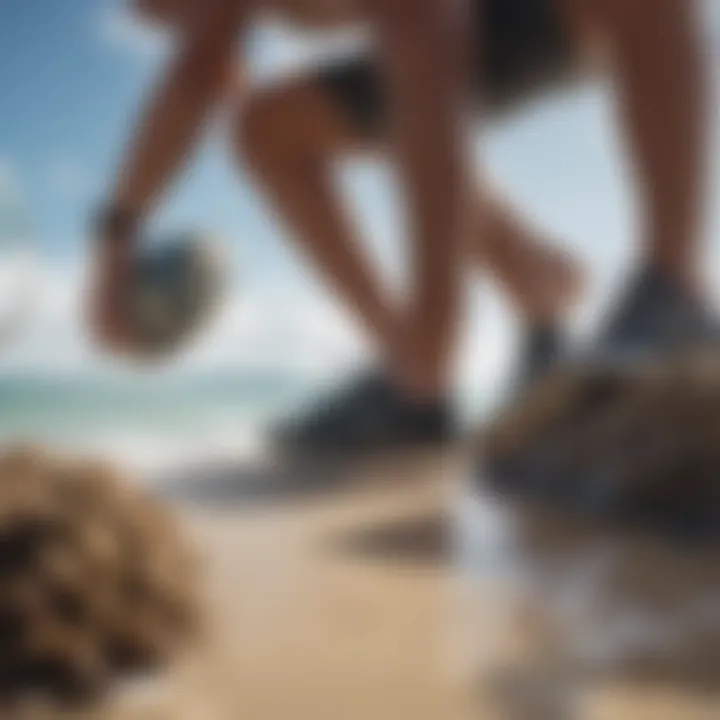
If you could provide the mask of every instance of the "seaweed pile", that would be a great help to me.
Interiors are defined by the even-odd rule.
[[[83,704],[101,699],[116,681],[158,669],[170,662],[199,629],[194,559],[170,513],[158,501],[146,495],[114,469],[102,463],[60,460],[34,448],[10,449],[0,456],[0,703],[9,704],[37,696],[62,704]]]

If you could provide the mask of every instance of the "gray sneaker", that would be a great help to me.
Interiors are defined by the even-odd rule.
[[[635,485],[643,486],[635,466],[645,427],[633,422],[633,388],[646,371],[646,364],[662,361],[661,367],[675,368],[673,361],[697,350],[720,349],[720,324],[710,309],[659,272],[648,269],[637,275],[615,310],[595,346],[587,354],[568,361],[551,377],[500,420],[499,428],[512,430],[510,449],[496,452],[491,442],[485,464],[488,473],[484,481],[499,492],[605,517],[621,517],[637,525],[648,523],[688,536],[694,531],[702,533],[718,519],[708,508],[709,518],[682,507],[670,492],[671,501],[662,507],[653,507],[638,490],[643,502],[634,503]],[[671,456],[670,461],[681,463],[678,478],[693,472],[685,455]]]
[[[524,392],[531,388],[545,376],[563,358],[566,347],[566,342],[564,333],[560,327],[548,324],[531,327],[527,328],[523,337],[520,355],[520,369],[517,387],[520,393]]]
[[[450,440],[453,434],[453,421],[450,403],[444,400],[422,403],[410,402],[382,373],[372,372],[351,381],[346,387],[337,389],[308,410],[277,428],[274,434],[275,445],[282,455],[294,459],[311,460],[345,459],[400,450],[439,446]]]
[[[640,362],[655,357],[703,347],[720,347],[720,324],[712,312],[697,298],[688,293],[670,278],[651,268],[647,268],[636,276],[619,303],[591,353],[602,364],[606,363],[610,365]]]

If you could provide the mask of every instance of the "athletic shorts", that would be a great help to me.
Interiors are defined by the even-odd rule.
[[[495,116],[510,112],[529,100],[568,85],[578,76],[578,60],[576,51],[556,0],[478,0],[478,10],[473,21],[480,51],[475,54],[473,84],[477,101],[483,115]],[[382,138],[387,125],[388,101],[380,69],[372,57],[363,55],[330,65],[317,71],[317,81],[362,138],[370,140]]]

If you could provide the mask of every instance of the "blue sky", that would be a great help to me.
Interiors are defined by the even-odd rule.
[[[0,348],[0,367],[34,367],[41,370],[104,368],[107,361],[94,355],[83,337],[78,295],[86,246],[86,221],[113,178],[114,167],[142,95],[149,88],[166,52],[163,41],[130,19],[118,0],[1,0],[0,5],[0,188],[20,193],[32,219],[43,263],[43,292],[33,325],[11,346]],[[342,313],[333,306],[258,199],[246,175],[231,165],[221,124],[210,135],[189,171],[170,195],[160,217],[163,227],[201,227],[221,232],[236,250],[238,281],[223,315],[201,344],[175,365],[200,369],[287,362],[289,341],[297,350],[292,359],[345,358],[359,351],[359,343]],[[599,288],[616,276],[632,249],[632,220],[625,173],[613,131],[611,106],[605,89],[593,87],[535,109],[502,127],[490,129],[484,152],[493,175],[539,223],[582,255],[592,268]],[[342,176],[374,252],[391,275],[402,266],[401,228],[391,182],[382,167],[368,162],[345,167]],[[482,291],[465,344],[465,363],[474,375],[489,376],[492,367],[501,365],[513,330],[498,295]],[[257,77],[310,60],[319,44],[266,27],[251,44],[251,63]]]

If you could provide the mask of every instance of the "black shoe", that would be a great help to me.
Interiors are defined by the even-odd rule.
[[[340,458],[389,452],[402,449],[427,448],[444,444],[452,435],[452,413],[448,402],[444,400],[420,403],[409,400],[381,373],[368,373],[335,393],[298,418],[280,427],[275,434],[276,443],[281,453],[290,457],[317,458]]]
[[[682,351],[705,347],[720,347],[720,324],[710,309],[668,276],[653,268],[646,268],[636,276],[621,299],[605,328],[601,333],[594,353],[600,362],[609,364],[641,361]]]
[[[564,334],[560,328],[552,324],[532,326],[526,329],[522,342],[520,357],[520,373],[518,385],[521,392],[532,387],[550,371],[560,359],[565,351],[566,345]]]

